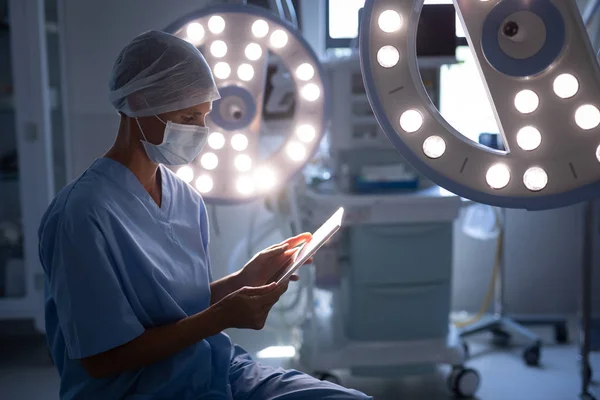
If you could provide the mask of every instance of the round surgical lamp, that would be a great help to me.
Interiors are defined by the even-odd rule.
[[[206,119],[210,132],[207,144],[198,157],[188,165],[173,167],[175,173],[201,193],[207,202],[231,204],[247,202],[283,187],[301,170],[317,149],[328,119],[329,94],[325,82],[325,74],[317,57],[301,34],[289,22],[279,19],[266,9],[243,4],[223,4],[204,8],[174,22],[165,30],[188,41],[201,50],[212,70],[222,98],[214,102],[212,111]],[[285,137],[282,145],[266,158],[260,159],[260,136],[266,83],[270,52],[284,65],[295,85],[295,110],[290,131],[278,132]]]
[[[424,0],[366,0],[360,34],[360,58],[367,95],[379,123],[394,146],[414,167],[434,182],[457,195],[482,203],[508,208],[551,209],[587,200],[600,195],[600,70],[575,1],[523,0],[454,0],[455,7],[461,19],[496,117],[506,151],[497,151],[470,141],[450,126],[441,116],[429,98],[422,84],[417,62],[416,45],[417,27]]]

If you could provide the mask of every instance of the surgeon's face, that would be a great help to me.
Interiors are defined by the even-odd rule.
[[[165,125],[161,120],[165,122],[165,123],[169,121],[179,124],[205,126],[206,122],[206,117],[212,110],[212,102],[207,102],[202,104],[181,110],[165,113],[158,115],[159,119],[155,117],[142,117],[138,119],[148,141],[154,144],[160,144],[163,140]]]

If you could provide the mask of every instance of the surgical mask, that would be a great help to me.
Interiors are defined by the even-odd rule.
[[[187,125],[170,122],[172,121],[165,122],[157,116],[158,119],[166,125],[162,143],[157,145],[150,143],[145,136],[138,119],[136,121],[144,139],[142,142],[148,156],[154,163],[168,165],[177,165],[188,164],[196,158],[203,148],[206,143],[209,132],[208,127],[204,127],[195,125]]]

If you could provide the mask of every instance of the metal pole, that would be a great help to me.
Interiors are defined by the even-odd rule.
[[[285,14],[280,0],[269,0],[269,5],[270,9],[278,15],[281,19],[285,20]]]
[[[285,14],[285,18],[289,21],[294,25],[294,27],[298,28],[298,21],[297,16],[292,0],[282,0],[282,4],[284,13]]]
[[[495,278],[495,286],[494,293],[495,297],[494,310],[495,317],[499,319],[504,317],[504,266],[505,268],[504,261],[505,236],[506,218],[506,209],[500,209],[500,217],[501,219],[500,223],[502,227],[499,233],[500,237],[497,239],[500,241],[501,247],[498,255],[499,259],[499,263],[496,277]]]
[[[593,266],[592,251],[593,221],[594,213],[594,201],[589,201],[586,205],[584,216],[584,231],[582,275],[581,308],[582,326],[580,332],[580,350],[582,378],[582,387],[581,396],[584,398],[590,398],[589,388],[590,384],[591,372],[589,359],[590,351],[590,336],[591,314],[592,280],[592,270]]]

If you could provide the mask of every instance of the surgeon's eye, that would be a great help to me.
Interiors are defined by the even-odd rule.
[[[185,115],[180,118],[181,123],[186,124],[196,124],[202,121],[203,119],[202,113],[195,113],[193,114]]]

